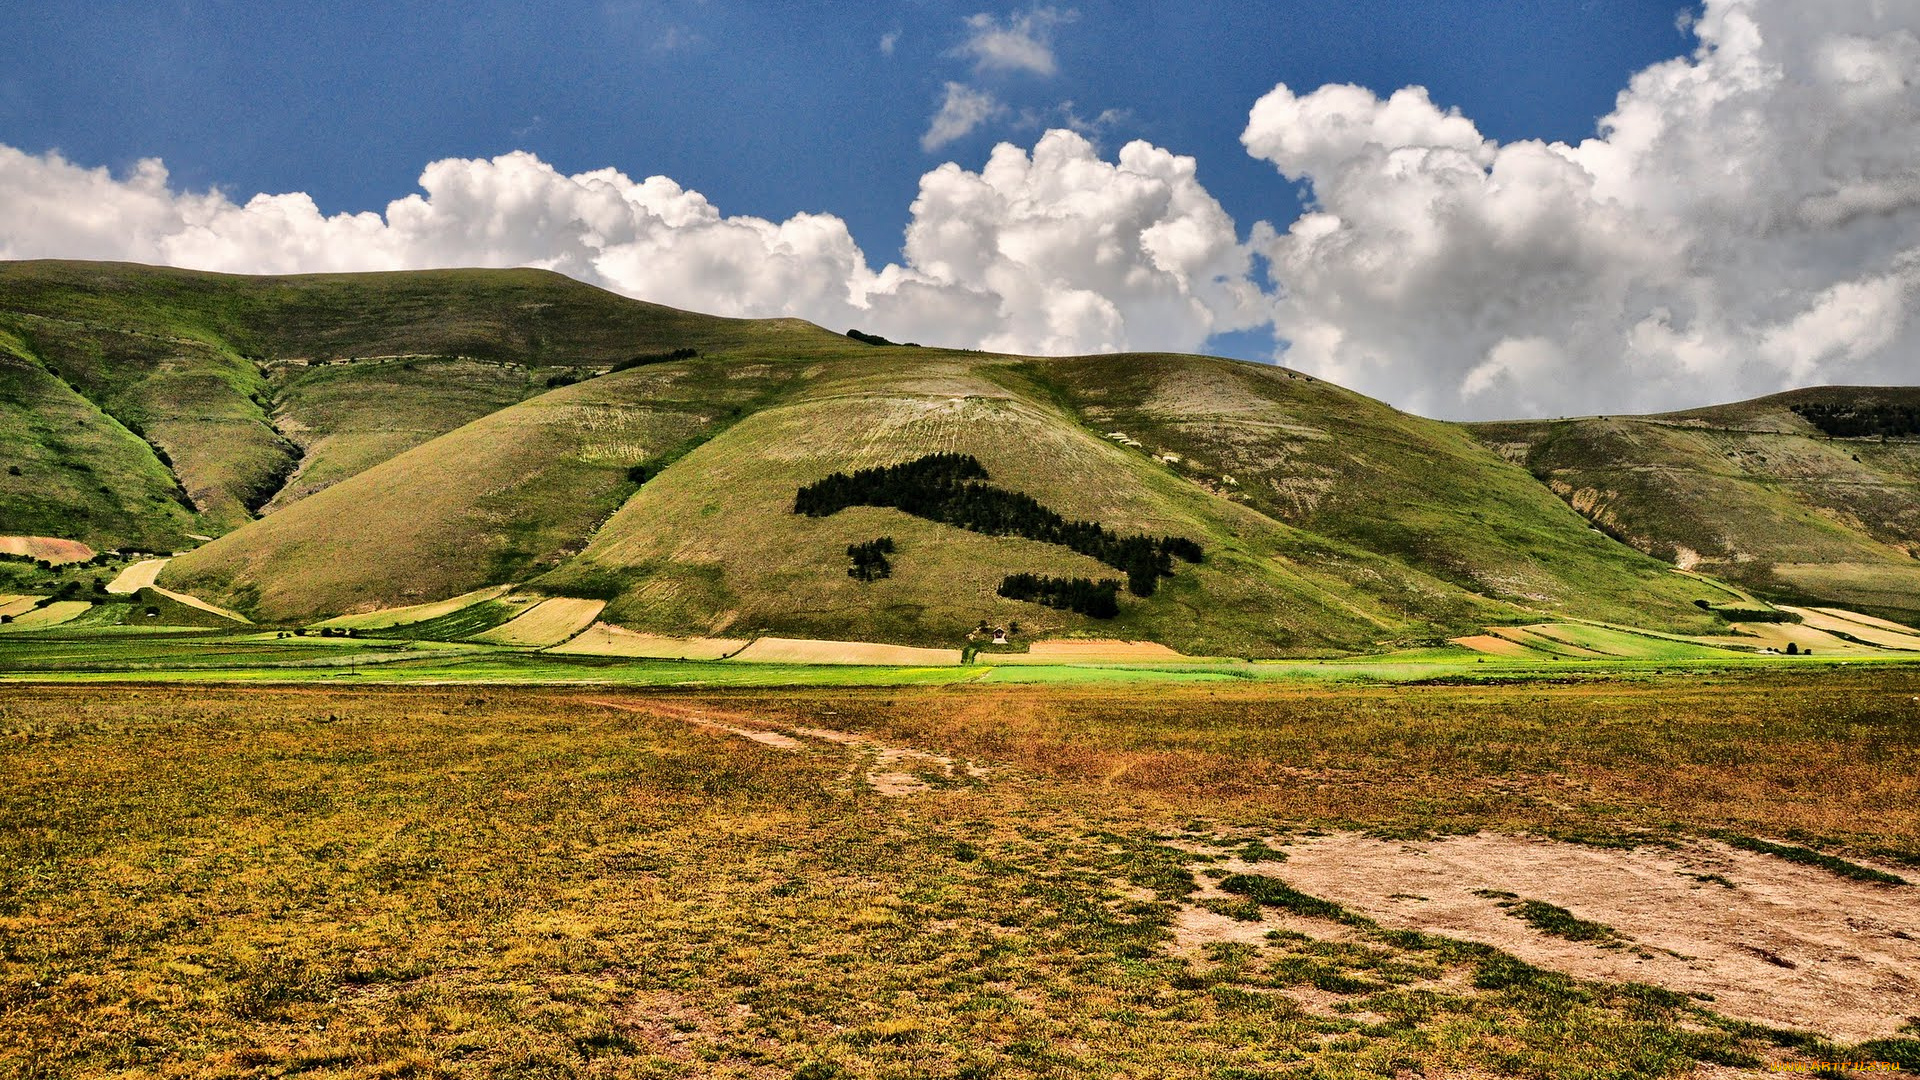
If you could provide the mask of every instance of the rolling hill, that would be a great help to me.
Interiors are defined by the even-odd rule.
[[[23,474],[0,476],[0,521],[38,522],[31,505],[72,506],[72,521],[61,533],[97,547],[173,548],[238,528],[267,506],[287,503],[570,377],[608,369],[635,357],[681,348],[726,348],[769,337],[837,344],[844,340],[801,324],[721,319],[628,300],[550,272],[531,270],[249,277],[116,264],[33,261],[0,263],[0,357],[7,362],[9,393],[0,405],[0,426]],[[36,433],[33,416],[72,415],[71,435]],[[157,499],[180,506],[185,515],[159,508]]]
[[[216,537],[168,563],[159,584],[282,626],[479,596],[400,634],[481,634],[548,597],[572,598],[620,631],[674,637],[821,638],[954,647],[976,624],[1021,625],[1023,638],[1081,636],[1160,642],[1189,655],[1326,656],[1438,641],[1484,628],[1585,620],[1673,633],[1724,632],[1726,622],[1696,601],[1721,594],[1674,562],[1792,601],[1838,603],[1910,620],[1920,609],[1920,448],[1899,434],[1831,437],[1821,428],[1897,430],[1920,391],[1818,391],[1661,417],[1463,426],[1424,419],[1286,368],[1167,354],[1039,358],[872,344],[794,320],[726,320],[639,303],[536,270],[249,278],[110,264],[0,263],[0,426],[19,474],[0,469],[0,533],[70,537],[99,547],[173,548]],[[1174,560],[1150,596],[1120,590],[1117,617],[1101,618],[1000,595],[1009,575],[1129,580],[1123,568],[1044,535],[972,530],[885,505],[856,505],[818,516],[795,513],[796,491],[823,478],[942,453],[972,457],[990,487],[1066,522],[1096,523],[1109,536],[1183,537],[1205,552],[1199,563]],[[893,542],[888,576],[868,582],[849,575],[848,547],[885,537]]]
[[[1744,402],[1659,415],[1473,425],[1474,433],[1509,460],[1522,465],[1577,510],[1624,543],[1669,562],[1733,581],[1779,601],[1836,603],[1911,621],[1920,614],[1920,424],[1920,388],[1828,388],[1800,390]]]

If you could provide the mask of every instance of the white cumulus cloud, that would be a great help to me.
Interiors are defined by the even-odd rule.
[[[567,176],[529,153],[429,163],[415,191],[372,213],[323,215],[307,195],[176,191],[158,160],[118,174],[0,145],[0,258],[105,258],[254,273],[536,265],[651,301],[733,316],[796,316],[909,340],[1031,354],[1200,348],[1216,332],[1272,328],[1289,363],[1427,415],[1467,418],[1669,409],[1819,383],[1915,383],[1920,364],[1920,0],[1709,0],[1693,25],[1698,50],[1636,73],[1593,138],[1577,143],[1495,140],[1415,86],[1381,97],[1361,87],[1276,88],[1251,107],[1244,146],[1311,192],[1309,209],[1281,228],[1256,221],[1245,234],[1198,180],[1195,160],[1137,140],[1108,160],[1080,133],[1048,130],[1029,149],[1002,143],[979,171],[945,163],[922,176],[900,262],[873,268],[841,219],[821,212],[777,221],[724,213],[703,195],[661,175],[637,180],[611,168]],[[928,146],[959,137],[1003,105],[954,83]],[[1020,19],[975,28],[1011,32]]]
[[[1577,144],[1487,140],[1470,119],[1435,106],[1422,88],[1403,89],[1384,99],[1356,86],[1326,86],[1301,95],[1282,84],[1255,104],[1242,137],[1248,151],[1311,187],[1312,207],[1283,232],[1255,231],[1283,292],[1275,322],[1291,364],[1428,414],[1474,417],[1672,408],[1816,383],[1914,383],[1920,365],[1920,109],[1920,5],[1910,0],[1710,0],[1696,22],[1697,51],[1637,73],[1593,138]]]

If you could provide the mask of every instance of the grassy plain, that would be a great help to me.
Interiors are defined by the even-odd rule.
[[[1149,698],[1095,685],[687,691],[486,687],[0,686],[0,1073],[11,1076],[1175,1077],[1658,1076],[1787,1060],[1920,1057],[1908,1037],[1856,1048],[1730,1021],[1682,994],[1561,977],[1481,946],[1386,930],[1282,886],[1284,861],[1235,886],[1255,900],[1322,920],[1303,932],[1180,948],[1179,921],[1215,872],[1196,848],[1283,860],[1255,838],[1344,828],[1406,838],[1486,828],[1620,845],[1716,833],[1760,836],[1896,866],[1920,859],[1920,670],[1901,665],[1775,665],[1703,676],[1466,686],[1169,685]],[[729,725],[830,731],[856,747],[915,746],[893,765],[834,741],[791,750],[732,737]],[[910,796],[885,796],[861,769],[909,769]]]

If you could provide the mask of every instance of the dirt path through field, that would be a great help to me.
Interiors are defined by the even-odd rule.
[[[1826,871],[1704,840],[1673,848],[1644,847],[1629,851],[1486,833],[1410,844],[1342,833],[1288,845],[1284,863],[1224,864],[1229,870],[1275,876],[1302,892],[1341,904],[1389,927],[1422,930],[1496,946],[1532,964],[1586,978],[1649,983],[1694,996],[1723,1015],[1854,1041],[1891,1036],[1920,1009],[1920,886],[1891,886],[1848,880]],[[1563,939],[1535,929],[1479,890],[1559,905],[1581,919],[1611,927],[1627,940],[1613,948]]]
[[[159,586],[156,579],[172,559],[156,558],[137,562],[127,567],[105,588],[108,593],[119,595],[131,595],[144,588],[148,588],[179,603],[248,625],[252,622],[237,612],[218,606],[194,596]]]
[[[985,780],[994,771],[983,765],[912,748],[883,745],[852,733],[812,726],[782,725],[770,728],[760,718],[698,706],[663,702],[625,703],[594,699],[586,703],[628,712],[648,714],[723,732],[781,750],[802,751],[807,747],[794,736],[834,745],[857,755],[853,771],[861,774],[864,783],[879,794],[896,797],[907,796],[931,790],[927,775],[959,782]]]

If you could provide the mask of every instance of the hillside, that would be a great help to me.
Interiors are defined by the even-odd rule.
[[[764,364],[757,373],[711,361],[700,360],[628,370],[560,388],[488,415],[339,482],[174,561],[165,573],[167,584],[276,621],[299,620],[440,599],[545,571],[582,548],[595,530],[638,486],[627,477],[630,467],[666,459],[775,387],[784,373]]]
[[[1075,409],[1094,430],[1137,444],[1175,473],[1281,522],[1373,552],[1472,593],[1530,608],[1679,629],[1700,627],[1690,600],[1698,591],[1667,572],[1670,568],[1601,536],[1526,473],[1483,447],[1459,426],[1412,416],[1338,386],[1281,368],[1200,357],[1155,355],[1129,358],[1087,357],[1034,361],[1019,370]]]
[[[777,405],[746,418],[650,482],[606,524],[586,551],[540,584],[609,599],[608,619],[642,630],[848,638],[950,644],[975,623],[1020,623],[1028,634],[1086,633],[1161,641],[1189,654],[1249,655],[1365,649],[1384,641],[1435,635],[1452,618],[1500,615],[1504,609],[1363,551],[1302,534],[1170,474],[1142,455],[1089,432],[1051,403],[1019,393],[1010,360],[967,354],[885,351],[818,367]],[[795,490],[832,472],[888,464],[935,452],[972,454],[999,486],[1022,492],[1070,519],[1096,521],[1119,532],[1190,537],[1207,550],[1203,564],[1180,567],[1151,598],[1122,597],[1120,617],[1102,621],[997,596],[1002,577],[1021,572],[1095,579],[1120,575],[1086,556],[1028,539],[971,533],[892,510],[866,506],[815,519],[793,513]],[[882,535],[897,543],[894,577],[868,585],[849,578],[844,548]]]
[[[1919,614],[1920,390],[1822,390],[1654,417],[1459,425],[1415,417],[1323,381],[1273,366],[1171,354],[1037,358],[870,344],[792,320],[724,320],[632,301],[537,270],[249,278],[107,264],[0,263],[0,427],[11,453],[0,472],[0,535],[61,536],[105,548],[177,549],[216,537],[166,565],[159,584],[274,625],[299,624],[487,593],[403,634],[469,637],[559,596],[552,609],[645,635],[859,640],[954,648],[977,624],[1020,627],[1016,643],[1058,635],[1158,642],[1190,655],[1329,656],[1577,619],[1684,634],[1725,633],[1727,623],[1697,602],[1727,595],[1674,569],[1675,562],[1788,602],[1839,604],[1910,621]],[[1145,589],[1114,557],[1002,526],[971,528],[886,504],[796,514],[796,492],[825,478],[943,453],[972,458],[979,488],[1110,537],[1176,537],[1205,554],[1198,562],[1170,558]],[[1085,590],[1120,581],[1103,610],[1057,608],[1000,594],[1015,574]],[[850,546],[891,540],[885,575],[850,577]]]
[[[1780,600],[1833,602],[1910,620],[1920,613],[1920,430],[1908,430],[1901,418],[1920,414],[1920,388],[1816,388],[1720,406],[1659,415],[1473,425],[1476,435],[1509,459],[1524,466],[1576,509],[1622,541],[1656,557],[1736,582]],[[1894,434],[1830,435],[1808,417],[1812,415],[1843,431],[1888,427]]]
[[[23,475],[0,478],[0,526],[23,531],[46,519],[45,505],[74,506],[72,522],[59,532],[98,547],[183,547],[195,533],[217,536],[238,527],[269,506],[278,507],[563,380],[676,348],[716,349],[772,338],[797,351],[845,341],[804,324],[723,319],[633,301],[545,271],[432,271],[384,274],[247,277],[118,264],[33,261],[0,264],[0,353],[8,356],[15,388],[4,407],[38,415],[71,415],[76,435],[48,443],[27,418],[0,415]],[[185,495],[185,516],[157,508],[156,498],[174,502],[174,480]],[[41,466],[38,480],[25,475],[28,464]]]

